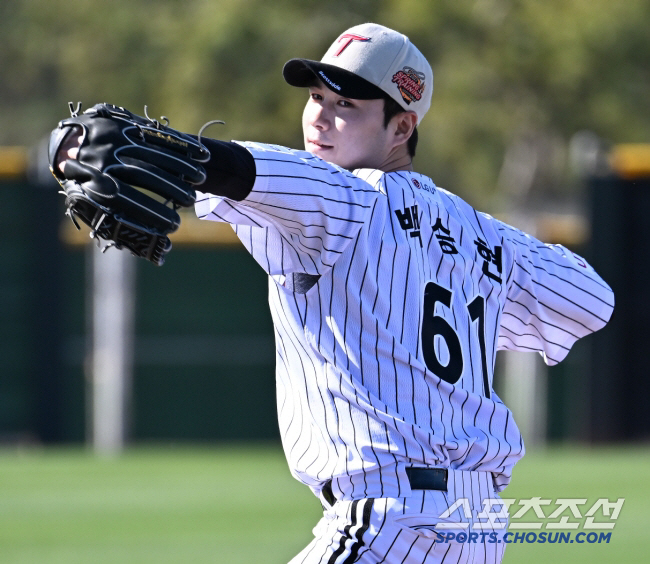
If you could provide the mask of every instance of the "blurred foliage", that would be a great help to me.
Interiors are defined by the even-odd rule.
[[[249,139],[301,147],[300,116],[306,94],[285,84],[280,73],[283,63],[293,57],[319,58],[342,30],[365,21],[375,21],[406,33],[431,61],[435,78],[433,105],[420,130],[421,139],[415,168],[478,205],[485,205],[493,196],[531,190],[558,196],[571,184],[568,147],[575,133],[588,129],[610,142],[642,142],[650,140],[650,35],[646,30],[650,15],[650,0],[545,0],[279,0],[2,0],[0,7],[0,66],[3,78],[0,84],[0,145],[33,144],[67,114],[67,101],[83,100],[86,106],[105,100],[141,113],[146,103],[152,116],[168,115],[174,127],[194,133],[208,119],[223,118],[228,126],[210,129],[207,134],[220,138]],[[523,176],[507,162],[524,163],[528,171]]]

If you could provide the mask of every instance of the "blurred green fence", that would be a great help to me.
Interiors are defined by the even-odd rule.
[[[224,245],[187,244],[182,241],[198,238],[188,233],[174,238],[175,249],[162,269],[137,260],[137,292],[131,434],[133,440],[269,439],[277,437],[272,326],[268,309],[266,276],[241,246],[226,238]],[[0,225],[0,256],[2,260],[0,342],[0,441],[84,441],[86,416],[87,315],[89,244],[79,245],[70,232],[73,225],[64,218],[63,199],[53,178],[40,183],[27,176],[25,167],[11,168],[5,151],[4,174],[0,176],[0,189],[5,204]],[[81,240],[88,240],[87,229]]]

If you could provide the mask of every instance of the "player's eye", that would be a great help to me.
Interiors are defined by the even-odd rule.
[[[354,107],[354,105],[350,102],[347,100],[339,100],[338,104],[343,107]]]
[[[322,95],[319,94],[315,92],[311,92],[310,95],[310,97],[311,99],[319,101],[323,99]]]

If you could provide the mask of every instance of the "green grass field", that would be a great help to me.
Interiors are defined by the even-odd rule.
[[[178,447],[137,447],[115,460],[98,459],[84,449],[0,449],[0,564],[114,564],[226,563],[230,564],[285,563],[311,539],[311,529],[319,517],[320,505],[307,489],[291,478],[279,445],[252,446]],[[592,502],[601,497],[627,499],[608,544],[510,544],[504,562],[602,563],[615,561],[622,563],[647,561],[646,541],[650,522],[650,447],[627,447],[589,450],[564,448],[530,453],[516,468],[512,484],[502,496],[512,498],[587,498]]]

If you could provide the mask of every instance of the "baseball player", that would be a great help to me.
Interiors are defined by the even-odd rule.
[[[430,107],[434,78],[428,61],[404,35],[377,24],[363,24],[345,31],[333,43],[321,61],[291,59],[282,70],[286,81],[309,92],[302,119],[305,151],[264,144],[203,140],[212,155],[205,167],[207,178],[197,195],[195,210],[201,219],[231,223],[243,244],[269,276],[269,301],[275,328],[278,414],[283,446],[292,474],[319,496],[325,512],[310,543],[291,564],[501,562],[505,545],[501,540],[508,514],[498,505],[490,504],[509,483],[513,467],[524,454],[523,440],[511,413],[491,387],[497,350],[538,351],[550,366],[562,361],[576,340],[606,325],[613,308],[613,292],[583,259],[560,245],[548,245],[481,212],[412,169],[418,126]],[[450,542],[442,536],[452,530],[466,542]]]

